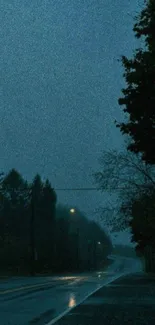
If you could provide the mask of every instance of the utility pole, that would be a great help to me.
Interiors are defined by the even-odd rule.
[[[31,256],[30,263],[30,272],[31,276],[35,276],[35,231],[34,227],[35,215],[34,202],[34,198],[33,187],[31,190],[31,209],[30,226],[30,252]]]
[[[93,243],[93,261],[94,259],[93,263],[94,263],[93,267],[95,270],[97,265],[95,264],[97,264],[96,261],[97,263],[96,258],[97,258],[96,255],[96,240],[94,240]]]
[[[77,227],[77,268],[79,271],[79,227]]]
[[[88,240],[88,269],[90,272],[91,268],[91,240]]]

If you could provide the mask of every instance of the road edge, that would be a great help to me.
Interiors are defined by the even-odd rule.
[[[47,325],[51,325],[56,324],[57,320],[58,321],[66,315],[71,311],[76,308],[76,307],[80,305],[88,298],[103,287],[108,284],[116,280],[117,279],[118,279],[131,273],[131,272],[127,272],[125,273],[117,274],[117,276],[113,277],[110,279],[104,282],[105,283],[99,286],[99,287],[92,291],[87,295],[77,304],[76,305],[76,306],[68,308],[68,309],[63,312],[58,316],[53,319],[47,323],[44,324]],[[135,273],[137,272],[132,272],[134,273]]]

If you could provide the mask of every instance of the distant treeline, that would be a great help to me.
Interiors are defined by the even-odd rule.
[[[113,248],[113,254],[114,254],[127,257],[135,258],[137,257],[136,252],[134,247],[126,245],[118,244]]]
[[[32,258],[33,260],[33,267],[36,273],[55,272],[81,271],[97,269],[101,267],[106,263],[107,255],[111,253],[112,249],[111,241],[105,232],[98,224],[93,221],[88,221],[86,217],[75,207],[74,213],[69,212],[71,207],[67,206],[57,205],[57,196],[48,179],[44,183],[38,173],[34,178],[32,183],[28,183],[14,168],[6,175],[1,174],[0,185],[0,273],[28,274],[32,269]]]

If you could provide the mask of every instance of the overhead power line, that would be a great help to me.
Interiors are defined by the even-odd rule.
[[[105,191],[103,190],[109,191],[118,190],[122,190],[126,188],[127,187],[122,187],[124,188],[109,188],[111,189],[105,188],[104,189],[102,188],[103,189],[97,188],[53,188],[57,191]]]
[[[100,190],[97,188],[55,188],[55,190],[60,191],[83,191],[96,190]]]

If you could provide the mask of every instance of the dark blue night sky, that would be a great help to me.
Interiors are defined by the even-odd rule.
[[[1,22],[0,35],[0,114],[1,118],[0,137],[0,169],[6,172],[13,167],[17,169],[29,180],[38,172],[44,177],[48,177],[55,188],[64,187],[87,187],[92,186],[91,172],[98,169],[98,160],[103,150],[110,147],[119,149],[123,147],[123,138],[113,123],[115,119],[122,119],[123,115],[117,101],[121,93],[121,89],[124,85],[122,64],[116,61],[123,55],[131,56],[133,49],[139,45],[132,32],[134,15],[141,11],[143,0],[132,0],[128,1],[118,0],[99,1],[95,0],[35,0],[31,1],[21,0],[0,0],[0,18]],[[94,211],[99,205],[103,205],[107,197],[97,192],[59,192],[58,197],[60,202],[78,206],[90,218],[96,218]],[[120,235],[118,240],[129,240],[126,235]]]

